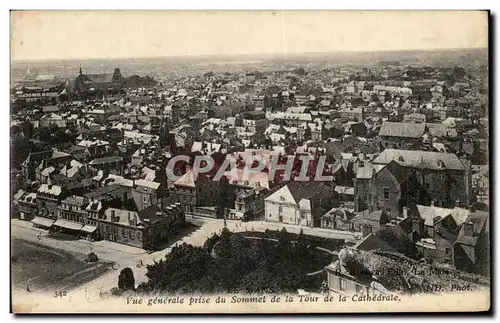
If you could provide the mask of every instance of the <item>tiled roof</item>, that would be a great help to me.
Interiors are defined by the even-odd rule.
[[[466,166],[464,164],[455,154],[414,150],[385,149],[373,162],[375,164],[387,164],[392,161],[395,160],[403,166],[417,167],[419,168],[438,169],[466,170]]]
[[[425,125],[423,124],[410,123],[388,122],[387,121],[383,123],[379,132],[379,136],[393,137],[414,138],[420,138],[424,134],[425,130]]]

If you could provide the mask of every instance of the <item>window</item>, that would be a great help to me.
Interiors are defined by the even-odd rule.
[[[389,199],[389,188],[385,187],[383,189],[383,198],[385,199]]]
[[[278,212],[280,215],[283,211],[283,209],[281,205],[280,204],[278,208]]]
[[[339,285],[340,291],[346,291],[347,289],[347,283],[344,279],[340,278],[339,279]]]
[[[446,255],[451,255],[451,249],[449,248],[445,248],[445,251]]]
[[[363,286],[356,284],[356,294],[363,294],[364,290]]]
[[[368,196],[366,195],[362,197],[364,198],[363,199],[364,203],[367,203],[368,201]]]

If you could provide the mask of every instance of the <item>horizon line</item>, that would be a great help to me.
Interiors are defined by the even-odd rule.
[[[117,57],[110,57],[64,58],[46,58],[24,59],[10,59],[10,64],[15,63],[26,63],[60,61],[100,60],[114,60],[151,59],[184,58],[182,59],[190,58],[225,57],[263,56],[271,57],[276,56],[282,58],[282,53],[255,53],[251,54],[205,54],[193,55],[187,54],[160,56],[139,56]],[[291,52],[286,55],[305,55],[324,54],[347,53],[368,53],[401,52],[409,52],[413,51],[417,52],[462,51],[474,51],[472,50],[480,51],[489,50],[489,47],[466,47],[462,48],[446,48],[424,49],[398,49],[362,50],[345,50],[309,52]]]

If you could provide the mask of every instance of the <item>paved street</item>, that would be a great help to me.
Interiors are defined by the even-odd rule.
[[[197,246],[202,246],[206,239],[214,233],[220,233],[225,222],[220,219],[212,219],[208,220],[202,219],[195,221],[199,227],[163,250],[148,254],[145,250],[106,241],[91,242],[84,240],[60,240],[49,237],[46,230],[34,228],[31,223],[25,221],[13,219],[11,223],[11,230],[12,238],[18,238],[46,245],[51,247],[85,254],[91,250],[97,254],[100,259],[115,262],[114,270],[80,287],[72,292],[85,292],[88,299],[95,299],[101,293],[107,292],[113,287],[117,286],[118,276],[121,269],[128,267],[133,268],[136,284],[146,281],[146,265],[151,264],[165,257],[170,252],[173,245],[185,243]],[[228,220],[227,225],[228,229],[234,232],[255,231],[263,232],[267,229],[272,230],[279,230],[284,227],[290,232],[299,233],[301,229],[307,234],[328,238],[345,239],[353,239],[353,235],[348,232],[306,228],[302,227],[257,221],[242,223],[238,221]],[[36,237],[40,231],[41,238]]]

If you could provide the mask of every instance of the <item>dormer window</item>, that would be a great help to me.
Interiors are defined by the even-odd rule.
[[[283,196],[279,196],[279,200],[281,201],[285,201],[285,197]]]
[[[438,160],[437,161],[437,167],[440,168],[444,168],[445,166],[443,162],[444,161]]]

